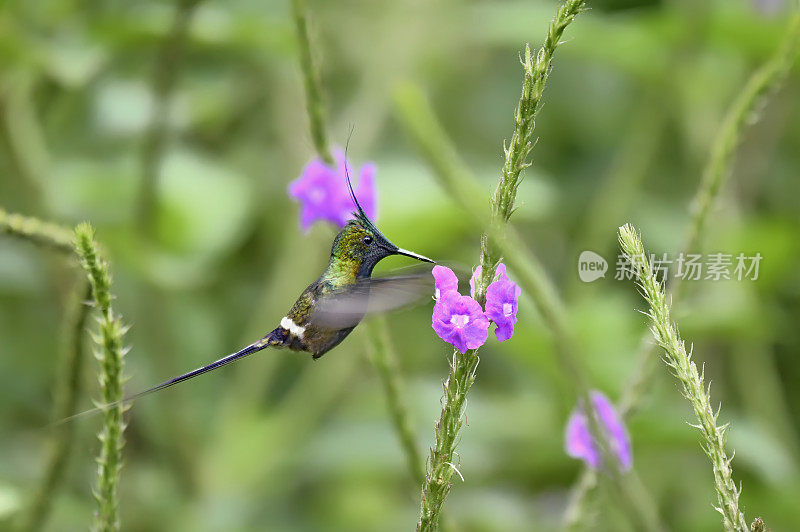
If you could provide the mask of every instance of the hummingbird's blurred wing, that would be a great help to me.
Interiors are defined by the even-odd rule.
[[[366,314],[389,311],[423,301],[427,297],[434,296],[434,279],[430,272],[431,268],[424,268],[423,271],[401,275],[388,276],[361,280],[345,289],[325,295],[317,300],[310,322],[329,328],[340,329],[356,326]]]

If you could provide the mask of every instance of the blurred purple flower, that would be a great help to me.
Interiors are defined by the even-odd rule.
[[[463,354],[469,349],[475,349],[484,344],[488,337],[489,322],[477,301],[469,296],[463,296],[453,289],[441,294],[434,307],[432,319],[432,327],[440,338],[446,342],[451,344]]]
[[[434,299],[439,300],[442,294],[451,291],[458,291],[458,279],[454,272],[449,268],[439,265],[435,265],[432,270],[432,273],[435,279],[435,284]]]
[[[494,280],[486,290],[486,316],[496,325],[495,334],[499,341],[508,340],[512,336],[518,308],[518,299],[521,292],[520,287],[510,280],[506,273],[506,268],[503,263],[499,263],[495,271]],[[471,296],[475,297],[475,283],[482,272],[480,265],[473,274],[469,282]]]
[[[315,158],[305,167],[301,176],[296,180],[289,184],[288,193],[302,203],[301,226],[305,232],[317,220],[324,220],[342,228],[351,217],[355,208],[347,190],[345,167],[345,158],[342,150],[336,150],[334,155],[336,162],[336,168],[329,167],[320,158]],[[374,180],[375,172],[375,164],[367,163],[362,166],[359,172],[358,185],[354,188],[360,203],[368,217],[372,220],[376,220],[376,193]],[[348,170],[352,170],[348,164]]]
[[[631,442],[626,429],[608,398],[598,391],[592,391],[591,397],[601,429],[606,433],[609,439],[609,449],[617,458],[623,471],[630,469],[632,465],[632,453]],[[592,438],[589,430],[587,417],[583,409],[579,406],[572,413],[567,423],[565,444],[566,452],[569,456],[582,459],[593,469],[599,469],[601,462],[600,450]]]
[[[757,10],[763,14],[767,14],[769,15],[774,14],[780,10],[784,5],[784,0],[753,0],[752,2]]]

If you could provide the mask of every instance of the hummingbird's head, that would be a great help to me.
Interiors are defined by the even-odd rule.
[[[403,255],[425,262],[436,263],[432,260],[419,254],[400,248],[388,240],[378,229],[365,213],[358,202],[351,185],[348,175],[347,182],[351,197],[356,208],[353,214],[355,218],[347,223],[334,240],[331,252],[331,260],[353,265],[357,270],[356,277],[366,277],[370,276],[375,265],[382,259],[391,255]]]

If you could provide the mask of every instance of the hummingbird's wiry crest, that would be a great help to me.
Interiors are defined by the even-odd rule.
[[[350,197],[356,209],[353,213],[354,218],[359,221],[365,229],[373,232],[374,233],[380,233],[374,223],[369,218],[359,202],[353,188],[349,172],[346,154],[347,147],[345,151],[344,168],[346,181]]]

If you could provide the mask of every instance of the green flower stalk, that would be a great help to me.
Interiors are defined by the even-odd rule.
[[[751,76],[727,112],[713,145],[710,155],[703,172],[700,185],[692,201],[692,211],[681,250],[684,254],[692,252],[705,229],[708,214],[729,176],[735,152],[744,129],[754,121],[758,109],[764,105],[766,99],[777,90],[800,51],[800,11],[793,15],[782,43],[773,56]],[[648,343],[642,350],[637,365],[638,369],[623,394],[622,413],[627,416],[637,408],[647,387],[647,381],[651,373],[653,352]],[[682,278],[675,278],[669,293],[675,301],[682,295]]]
[[[490,228],[482,235],[479,265],[482,270],[475,283],[475,299],[482,307],[485,302],[487,286],[492,282],[495,270],[502,254],[495,240],[503,231],[512,213],[522,170],[529,165],[528,159],[532,146],[535,113],[539,105],[555,50],[565,29],[584,6],[585,1],[569,0],[559,8],[549,28],[545,42],[534,60],[527,45],[523,62],[524,76],[521,98],[515,114],[515,128],[505,153],[505,160],[500,181],[492,198]],[[477,350],[471,349],[462,355],[455,349],[451,360],[449,376],[443,384],[444,392],[442,412],[435,428],[435,443],[428,460],[426,477],[422,489],[420,518],[416,528],[421,531],[438,530],[442,506],[451,488],[453,474],[459,474],[456,447],[463,421],[463,414],[467,394],[475,380],[479,359]]]
[[[488,236],[495,236],[494,243],[507,264],[515,273],[524,298],[531,300],[553,333],[559,353],[558,361],[574,383],[589,394],[582,366],[574,353],[574,343],[569,330],[564,302],[538,259],[529,249],[514,227],[510,225],[498,228],[496,224],[488,224],[489,217],[484,215],[484,203],[479,200],[481,189],[475,177],[465,164],[437,120],[433,111],[419,89],[408,84],[395,93],[397,117],[434,171],[434,176],[448,193],[470,216],[475,227],[487,228]]]
[[[99,437],[101,448],[98,458],[98,479],[94,494],[98,504],[92,529],[104,532],[120,530],[118,514],[118,484],[122,463],[123,433],[125,426],[122,415],[127,408],[122,404],[123,358],[126,350],[123,346],[123,336],[126,330],[120,318],[112,309],[111,281],[107,262],[100,257],[94,238],[94,230],[88,223],[77,225],[75,232],[75,249],[88,275],[93,301],[100,314],[99,321],[99,334],[92,335],[99,348],[95,354],[100,363],[101,369],[99,377],[102,401],[98,406],[102,410],[104,421]]]
[[[505,262],[515,273],[517,282],[522,289],[522,297],[529,300],[538,310],[554,337],[558,363],[578,397],[582,397],[587,405],[590,386],[569,326],[564,303],[541,263],[531,251],[511,224],[494,230],[495,241],[499,248]],[[479,198],[480,188],[475,177],[463,162],[435,116],[433,111],[419,89],[407,84],[395,93],[396,115],[433,170],[434,175],[449,194],[462,207],[476,227],[487,227],[486,217],[482,217],[483,205]],[[607,475],[607,486],[617,498],[619,505],[627,511],[638,529],[656,530],[660,527],[655,504],[632,470],[626,475]],[[593,471],[587,470],[583,491],[596,486],[597,476]],[[571,506],[571,514],[577,519],[582,513],[578,506]],[[590,430],[596,430],[595,416],[591,416]],[[583,496],[576,495],[572,500],[580,502]]]
[[[725,117],[714,143],[710,156],[703,173],[700,187],[693,202],[692,215],[683,249],[691,251],[704,228],[707,217],[721,189],[729,176],[736,148],[746,127],[754,122],[757,117],[757,110],[763,106],[766,98],[777,90],[800,51],[800,12],[796,12],[790,21],[787,32],[782,43],[773,56],[750,77],[732,104]]]
[[[67,302],[61,342],[60,355],[62,367],[55,382],[53,419],[58,420],[73,414],[81,388],[80,375],[83,361],[82,336],[87,310],[82,301],[89,297],[87,290],[79,289],[79,293],[73,293]],[[27,509],[15,527],[20,530],[32,531],[41,529],[46,521],[51,505],[53,496],[61,479],[71,447],[74,429],[70,423],[55,428],[42,478],[34,493]],[[8,234],[60,253],[73,253],[73,232],[66,228],[37,218],[8,213],[0,208],[0,233]]]
[[[83,332],[89,307],[85,303],[91,296],[90,284],[84,282],[78,284],[69,298],[62,331],[61,362],[62,367],[58,373],[59,378],[55,381],[53,420],[57,421],[65,419],[74,413],[82,387],[81,376],[84,358],[83,341]],[[73,442],[74,423],[63,423],[54,427],[55,435],[49,451],[45,472],[19,527],[23,531],[39,531],[45,523],[51,507],[53,496],[62,477]]]
[[[372,361],[379,375],[385,394],[388,409],[407,461],[409,471],[415,483],[422,483],[425,476],[423,461],[404,400],[403,381],[397,377],[401,374],[397,357],[389,333],[385,317],[377,316],[369,324],[369,349]]]
[[[2,90],[0,90],[0,143],[9,164],[4,173],[5,179],[17,179],[21,186],[21,191],[30,204],[41,208],[44,195],[44,177],[47,172],[49,157],[42,126],[39,122],[34,97],[37,75],[27,76],[10,75],[13,62],[7,62]]]
[[[619,228],[619,242],[637,278],[637,282],[650,308],[647,314],[651,321],[651,330],[658,344],[664,351],[664,361],[680,383],[684,397],[690,402],[698,421],[694,426],[700,430],[703,438],[702,445],[712,464],[718,503],[717,509],[722,515],[725,529],[729,531],[746,532],[749,528],[739,507],[740,491],[733,482],[731,465],[732,457],[728,457],[724,448],[728,425],[717,425],[719,410],[715,412],[711,405],[710,389],[704,382],[703,372],[699,372],[676,327],[672,320],[666,292],[662,283],[656,279],[644,250],[640,236],[630,224]]]
[[[709,158],[704,169],[699,187],[692,201],[692,210],[681,250],[684,255],[693,251],[705,229],[708,215],[727,181],[739,141],[745,128],[752,123],[757,116],[757,111],[779,87],[800,51],[800,13],[795,13],[790,21],[783,42],[770,59],[752,74],[730,107],[715,138]],[[619,411],[627,419],[637,411],[649,387],[649,382],[655,366],[655,349],[645,336],[641,344],[635,370],[623,392]],[[586,470],[576,486],[572,514],[578,515],[577,507],[581,505],[593,485],[594,472]],[[681,278],[675,278],[670,289],[670,296],[673,302],[677,302],[682,294],[684,285]]]
[[[403,397],[403,384],[396,353],[391,340],[387,321],[382,318],[375,318],[374,322],[369,324],[367,340],[372,362],[378,373],[386,400],[391,419],[407,461],[409,472],[414,481],[421,483],[424,477],[423,461],[418,447],[416,435],[413,431]],[[319,74],[314,64],[311,44],[308,30],[306,9],[304,0],[292,0],[292,12],[294,20],[305,89],[307,110],[311,134],[317,155],[327,164],[333,166],[335,162],[327,137],[326,116]]]
[[[297,43],[299,48],[300,64],[302,69],[311,136],[317,153],[327,165],[333,165],[335,162],[330,150],[325,126],[326,120],[325,108],[322,98],[321,84],[318,70],[315,66],[313,59],[304,0],[292,0],[292,11],[297,37]]]
[[[67,228],[32,217],[9,213],[0,207],[0,233],[8,234],[63,253],[73,253],[73,233]]]
[[[485,208],[484,191],[471,171],[466,165],[455,148],[452,141],[442,127],[433,109],[418,86],[408,83],[400,86],[394,94],[395,115],[410,139],[432,169],[433,175],[450,196],[461,206],[466,213],[470,213],[481,227],[485,227],[487,220],[479,217],[484,215]]]
[[[533,62],[530,47],[526,45],[523,67],[525,72],[521,98],[515,114],[515,128],[508,146],[504,149],[505,161],[502,172],[502,180],[492,200],[492,216],[502,216],[507,220],[511,213],[521,171],[530,165],[528,158],[533,146],[533,133],[535,125],[535,115],[538,109],[551,66],[551,61],[565,29],[584,8],[585,0],[567,0],[559,9],[548,29],[547,37]]]

